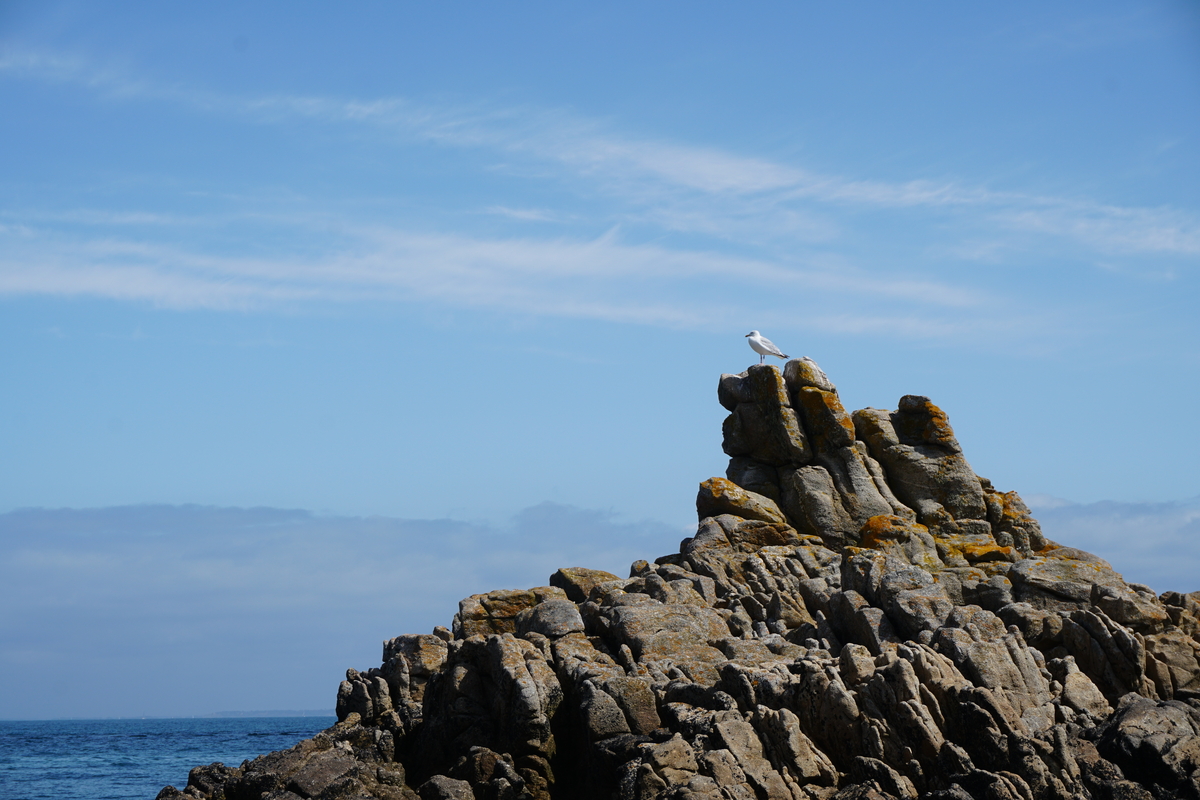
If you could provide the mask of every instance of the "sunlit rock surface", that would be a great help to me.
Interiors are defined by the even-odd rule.
[[[697,532],[671,554],[633,564],[628,579],[584,567],[563,567],[542,588],[479,593],[463,600],[450,626],[388,640],[380,667],[349,672],[337,692],[338,725],[294,747],[235,767],[197,767],[182,791],[167,786],[158,797],[257,800],[380,798],[488,800],[583,798],[727,800],[891,798],[1190,798],[1200,800],[1200,592],[1154,594],[1148,587],[1126,583],[1110,564],[1091,554],[1048,541],[1016,492],[1001,492],[971,470],[945,413],[924,396],[904,396],[895,411],[845,411],[834,387],[812,362],[792,361],[781,371],[767,364],[719,379],[718,400],[730,413],[722,429],[729,470],[700,484]]]

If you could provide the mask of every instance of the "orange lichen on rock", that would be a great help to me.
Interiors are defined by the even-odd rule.
[[[803,387],[796,391],[794,399],[802,416],[805,429],[819,451],[826,451],[851,445],[855,439],[855,429],[853,420],[841,403],[836,393],[822,390],[814,387]]]
[[[860,545],[864,548],[878,549],[886,541],[901,541],[906,540],[917,530],[927,533],[928,529],[924,526],[895,515],[878,515],[870,518],[862,527],[860,533]]]
[[[1020,554],[1011,547],[996,545],[965,545],[961,547],[961,553],[969,563],[992,561],[1005,561],[1014,562],[1020,559]]]
[[[769,498],[744,489],[726,478],[714,477],[701,483],[697,496],[697,512],[700,519],[723,514],[730,514],[749,520],[755,520],[770,523],[787,523],[786,517],[775,502]]]

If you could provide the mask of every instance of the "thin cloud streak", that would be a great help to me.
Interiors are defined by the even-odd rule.
[[[732,287],[905,301],[932,308],[969,309],[983,305],[984,298],[970,291],[929,280],[886,279],[838,266],[787,264],[695,251],[671,250],[651,244],[624,244],[615,230],[594,240],[483,239],[449,235],[414,234],[389,228],[346,228],[342,231],[349,240],[335,252],[319,258],[220,256],[152,243],[111,238],[67,242],[36,230],[11,241],[0,261],[0,294],[90,295],[129,300],[146,300],[166,307],[246,308],[283,302],[434,299],[454,305],[689,327],[743,312],[728,306],[699,305],[685,292],[688,284],[726,282]]]
[[[35,53],[12,53],[0,58],[0,72],[52,82],[76,83],[121,100],[142,99],[178,103],[205,112],[244,115],[261,124],[285,123],[302,117],[329,123],[369,124],[398,136],[446,146],[492,149],[539,161],[555,161],[631,202],[662,201],[665,192],[675,202],[685,202],[692,194],[723,198],[723,204],[706,213],[695,211],[675,217],[676,225],[710,233],[721,229],[724,221],[750,212],[742,205],[748,200],[784,213],[798,200],[860,208],[897,209],[978,209],[1000,226],[1032,231],[1068,240],[1096,252],[1188,256],[1200,253],[1200,221],[1195,214],[1168,208],[1130,208],[1051,196],[995,191],[924,179],[895,183],[819,174],[791,165],[686,144],[625,137],[609,132],[600,122],[582,119],[564,112],[528,107],[499,108],[487,106],[420,104],[400,97],[365,100],[283,95],[245,98],[132,79],[111,70],[98,69],[79,59]]]
[[[1171,208],[1129,208],[1051,196],[988,190],[918,179],[899,184],[815,174],[792,166],[682,144],[628,139],[599,132],[598,124],[581,122],[556,113],[531,108],[484,114],[442,109],[421,114],[402,101],[382,102],[365,111],[358,104],[314,99],[290,107],[333,121],[371,121],[445,144],[477,147],[490,146],[573,165],[582,175],[626,188],[650,177],[674,188],[743,201],[752,200],[781,212],[795,199],[874,208],[980,208],[999,222],[1062,237],[1105,252],[1114,246],[1124,252],[1187,255],[1200,254],[1200,219]],[[741,203],[692,217],[709,229],[741,209]],[[635,190],[655,198],[662,198],[650,185]]]

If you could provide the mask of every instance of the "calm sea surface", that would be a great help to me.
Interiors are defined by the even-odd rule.
[[[165,784],[184,788],[191,767],[219,761],[235,767],[248,758],[289,747],[335,723],[335,717],[206,718],[129,720],[0,721],[0,800],[152,800]]]

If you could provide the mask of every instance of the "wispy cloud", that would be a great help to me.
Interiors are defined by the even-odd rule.
[[[538,222],[551,222],[559,220],[559,216],[553,212],[545,209],[521,208],[511,208],[504,206],[492,206],[486,209],[486,213],[498,215],[521,221]]]
[[[150,81],[61,56],[11,52],[0,58],[0,76],[81,85],[114,102],[163,102],[253,125],[332,124],[369,132],[386,146],[476,149],[502,158],[507,174],[564,187],[573,197],[603,198],[585,211],[556,211],[514,204],[483,205],[484,214],[530,223],[521,238],[467,230],[455,221],[414,232],[414,226],[357,224],[313,198],[267,206],[267,211],[185,215],[135,210],[6,211],[0,222],[0,294],[89,295],[150,302],[168,307],[249,308],[294,303],[425,300],[458,306],[675,326],[721,325],[755,308],[758,319],[771,318],[760,298],[808,311],[776,315],[792,326],[823,325],[834,331],[925,339],[985,328],[1034,330],[1033,314],[991,288],[986,298],[968,272],[956,274],[949,264],[1012,261],[1045,238],[1094,261],[1151,256],[1181,261],[1200,252],[1200,217],[1187,209],[1122,207],[1074,199],[1008,192],[921,178],[899,182],[826,174],[793,164],[690,144],[623,135],[611,123],[553,109],[421,102],[403,98],[366,99],[290,96],[241,97]],[[161,232],[240,222],[270,226],[282,241],[309,239],[313,245],[268,253],[211,246],[198,237],[168,236]],[[862,248],[876,219],[926,243],[913,249],[938,261],[940,269],[895,264],[882,246]],[[314,216],[335,233],[320,239],[310,233]]]
[[[691,218],[695,226],[712,228],[718,217],[738,217],[742,211],[761,213],[765,204],[783,211],[797,201],[877,208],[972,208],[1002,224],[1071,239],[1081,246],[1107,251],[1193,255],[1200,251],[1200,218],[1193,211],[1168,208],[1124,207],[1072,198],[992,190],[918,177],[901,183],[819,173],[791,164],[684,143],[632,137],[615,133],[610,125],[558,110],[527,106],[501,107],[488,104],[433,104],[402,98],[355,99],[288,95],[244,97],[149,81],[95,66],[85,60],[52,54],[10,52],[0,58],[0,73],[43,80],[75,83],[102,91],[112,98],[170,101],[208,112],[243,115],[257,123],[285,123],[304,118],[332,123],[366,124],[397,136],[448,146],[492,149],[539,161],[554,161],[632,200],[662,201],[664,190],[755,201],[755,209],[744,209],[737,204],[676,216],[679,225]]]
[[[984,298],[969,290],[929,280],[887,279],[838,264],[778,262],[622,241],[615,230],[587,242],[574,239],[488,239],[449,235],[414,234],[382,227],[353,227],[345,225],[340,248],[318,257],[260,257],[215,255],[171,246],[118,238],[72,240],[34,231],[11,239],[0,260],[0,293],[87,295],[152,302],[165,307],[248,308],[283,302],[381,300],[434,300],[458,306],[489,308],[530,314],[586,317],[613,321],[691,327],[719,324],[745,313],[758,293],[902,300],[919,308],[969,309],[982,305]],[[836,326],[860,330],[881,324],[881,317],[869,314],[856,323],[840,317]],[[898,327],[915,335],[941,335],[948,323]],[[731,291],[717,302],[691,289],[725,284]]]
[[[1164,254],[1188,256],[1200,255],[1200,225],[1194,215],[1171,209],[1124,208],[1116,206],[1063,201],[1054,203],[1042,202],[1028,208],[1015,207],[999,212],[997,216],[1003,222],[1015,228],[1073,239],[1101,253],[1126,255],[1145,254]]]

